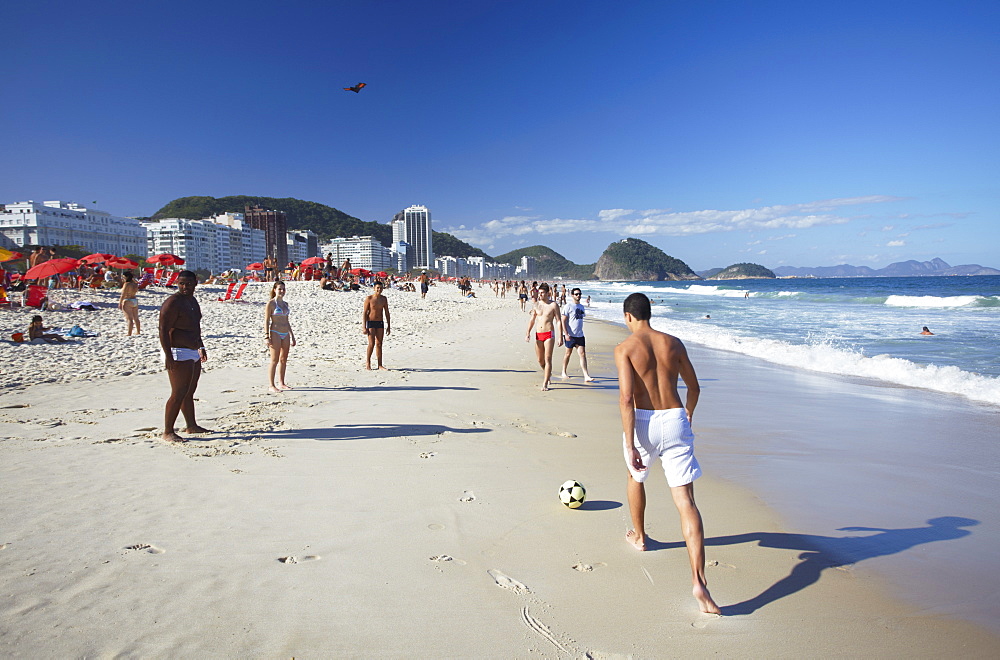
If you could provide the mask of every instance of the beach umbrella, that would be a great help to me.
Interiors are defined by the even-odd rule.
[[[95,253],[86,256],[80,259],[79,262],[88,264],[99,263],[103,263],[111,259],[115,259],[115,255],[103,253]]]
[[[260,271],[265,269],[262,263],[256,262],[255,263],[249,264],[246,268],[246,270],[255,271]]]
[[[77,259],[71,258],[60,258],[47,261],[30,268],[25,274],[25,278],[30,279],[39,279],[53,276],[68,272],[77,268],[78,264]]]
[[[381,271],[376,274],[379,277],[383,278],[388,276],[388,273],[384,271]]]
[[[17,260],[25,258],[22,253],[1,248],[0,249],[0,262],[4,262]]]
[[[348,271],[352,274],[366,277],[372,275],[371,271],[361,268],[355,268]]]
[[[106,262],[107,266],[118,269],[129,269],[138,267],[138,263],[124,257],[119,257]]]
[[[155,264],[159,264],[165,266],[183,265],[186,261],[182,258],[171,253],[163,253],[148,258],[147,262]]]
[[[307,266],[312,265],[325,263],[327,261],[322,257],[316,256],[305,259],[302,263],[303,266]]]

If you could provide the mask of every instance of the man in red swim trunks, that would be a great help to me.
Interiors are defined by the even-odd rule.
[[[561,331],[555,334],[555,324],[559,316],[559,305],[549,298],[550,290],[548,284],[544,283],[539,286],[539,300],[534,303],[531,310],[529,323],[526,333],[526,341],[530,341],[532,328],[536,326],[535,341],[536,354],[539,364],[543,369],[543,381],[540,391],[548,391],[552,370],[552,360],[553,348],[556,340],[561,347],[563,340]]]

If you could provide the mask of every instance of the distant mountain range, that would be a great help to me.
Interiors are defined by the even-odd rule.
[[[973,264],[951,266],[940,258],[936,258],[930,261],[921,262],[914,260],[893,263],[881,269],[845,264],[827,267],[797,267],[781,266],[771,270],[779,277],[815,277],[826,278],[849,277],[900,277],[923,276],[980,275],[1000,275],[1000,270]]]

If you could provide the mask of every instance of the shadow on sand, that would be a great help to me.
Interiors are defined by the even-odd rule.
[[[269,439],[334,441],[343,440],[369,440],[390,438],[404,436],[425,436],[440,435],[444,433],[469,434],[490,432],[485,428],[455,428],[433,424],[345,424],[324,428],[278,430],[261,434]]]
[[[846,532],[874,532],[866,536],[848,536],[838,537],[802,534],[761,532],[706,538],[705,546],[719,546],[755,542],[761,547],[803,551],[799,556],[800,562],[793,567],[789,574],[753,598],[721,608],[723,615],[742,615],[752,613],[775,601],[798,592],[817,582],[825,569],[851,565],[868,559],[895,554],[926,543],[959,539],[973,533],[962,528],[978,525],[980,521],[962,517],[946,516],[927,520],[927,526],[910,528],[886,529],[850,526],[837,529]],[[655,542],[647,543],[647,550],[685,548],[684,542],[665,543]]]

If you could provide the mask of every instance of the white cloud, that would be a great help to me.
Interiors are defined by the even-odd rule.
[[[544,219],[539,216],[508,216],[487,222],[475,228],[451,228],[445,230],[466,241],[481,244],[509,236],[521,236],[532,233],[546,235],[586,232],[607,232],[625,236],[684,236],[737,231],[793,229],[797,230],[847,223],[859,216],[841,215],[840,210],[848,207],[897,201],[901,198],[886,196],[864,196],[737,210],[707,210],[680,212],[664,209],[635,210],[620,208],[600,210],[596,219],[578,218],[558,218]]]
[[[886,245],[886,247],[901,247],[906,245],[906,242],[902,240],[892,240],[894,241],[889,241]]]

